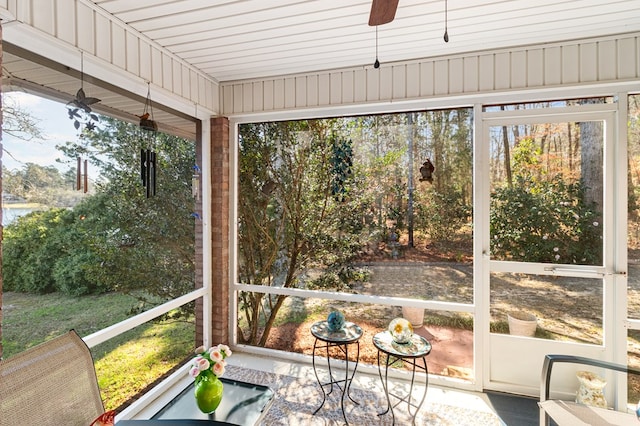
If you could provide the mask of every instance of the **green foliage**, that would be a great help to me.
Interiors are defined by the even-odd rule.
[[[338,290],[347,291],[351,289],[353,284],[357,282],[365,282],[370,278],[371,274],[369,270],[365,268],[359,268],[352,265],[339,265],[335,266],[330,266],[322,271],[320,276],[310,281],[307,285],[307,289],[318,290]]]
[[[6,290],[42,293],[57,291],[74,296],[115,290],[130,293],[151,295],[152,303],[175,298],[194,288],[194,205],[190,185],[195,156],[194,144],[187,140],[158,133],[155,143],[158,154],[157,196],[147,200],[139,180],[139,157],[141,137],[137,126],[105,118],[104,127],[83,135],[80,144],[70,142],[60,148],[70,159],[82,154],[102,170],[103,181],[96,185],[96,194],[84,197],[73,209],[54,209],[29,214],[5,228],[3,277]],[[41,170],[32,167],[28,173]]]
[[[352,145],[351,140],[337,139],[333,133],[330,137],[330,139],[333,143],[332,155],[330,159],[333,174],[332,187],[332,193],[337,201],[344,201],[346,192],[346,184],[352,173],[352,169],[353,163],[352,159],[353,155]]]
[[[240,259],[238,273],[241,282],[253,284],[292,287],[298,285],[301,272],[307,267],[334,264],[343,264],[357,252],[359,232],[363,225],[343,218],[351,216],[347,212],[357,210],[359,205],[352,202],[351,179],[343,179],[338,200],[334,197],[335,167],[327,167],[336,157],[336,141],[340,144],[346,155],[348,150],[343,138],[331,136],[335,129],[335,120],[281,122],[240,125],[239,186],[240,195],[238,202],[239,221],[238,234]],[[273,298],[242,292],[240,306],[248,326],[243,329],[242,339],[253,344],[263,345],[285,296]]]
[[[6,290],[39,293],[46,293],[57,291],[67,295],[81,295],[105,291],[106,287],[92,276],[91,269],[99,260],[92,244],[93,237],[85,225],[84,216],[75,214],[73,210],[61,209],[51,209],[47,211],[30,213],[5,228],[5,234],[3,258],[3,270],[4,286]]]
[[[53,274],[58,290],[64,294],[75,296],[79,296],[94,293],[99,290],[99,283],[91,279],[90,270],[90,266],[100,261],[93,252],[81,249],[76,249],[68,255],[56,261],[54,267]]]
[[[57,290],[53,276],[53,266],[62,249],[64,236],[61,232],[68,212],[62,209],[51,209],[51,210],[31,213],[19,219],[5,228],[3,246],[3,267],[4,289],[10,291],[17,291],[39,293],[48,293]]]
[[[71,174],[72,170],[63,175],[55,166],[42,166],[32,163],[27,163],[19,170],[10,170],[3,166],[3,192],[19,197],[30,203],[38,203],[53,207],[71,207],[78,203],[82,197],[82,193],[72,189],[75,182],[75,171]]]
[[[546,168],[541,167],[541,163],[542,151],[540,146],[536,145],[533,137],[521,138],[518,143],[513,147],[512,156],[513,178],[522,182],[527,182],[530,188],[536,188],[549,178]],[[560,178],[559,174],[556,179]]]
[[[594,205],[586,205],[583,200],[584,187],[579,183],[567,184],[561,178],[534,184],[518,175],[515,186],[496,189],[491,198],[491,254],[494,259],[539,262],[585,264],[596,265],[602,263],[602,230],[601,221]]]
[[[422,196],[419,197],[414,204],[415,214],[415,223],[416,227],[428,233],[432,241],[452,241],[465,224],[469,223],[471,216],[471,206],[465,203],[461,192],[451,189],[450,191],[442,193],[436,191],[433,187],[429,187]]]
[[[97,186],[97,194],[75,211],[84,218],[84,224],[92,238],[91,245],[94,254],[90,256],[77,256],[75,260],[89,262],[77,267],[90,272],[103,288],[137,294],[137,290],[144,289],[146,293],[163,300],[173,299],[194,288],[194,201],[191,194],[192,169],[195,162],[195,145],[191,141],[161,133],[157,134],[155,140],[148,142],[148,132],[142,133],[138,126],[111,119],[103,119],[101,127],[91,132],[85,132],[80,144],[69,143],[61,148],[71,159],[80,153],[89,157],[90,161],[102,171],[103,182]],[[147,199],[140,179],[140,148],[149,142],[157,153],[157,195]]]

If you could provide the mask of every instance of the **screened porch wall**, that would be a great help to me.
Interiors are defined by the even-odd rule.
[[[221,83],[220,89],[222,113],[226,116],[314,108],[334,107],[461,96],[484,95],[513,91],[550,89],[562,87],[637,81],[640,77],[640,33],[612,36],[472,53],[404,63],[382,63],[379,69],[370,66],[264,79]],[[452,100],[450,106],[460,105],[460,100]],[[547,99],[541,90],[540,99]]]

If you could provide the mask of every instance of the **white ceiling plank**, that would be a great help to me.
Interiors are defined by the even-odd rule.
[[[473,64],[458,64],[457,59],[472,52],[503,53],[519,49],[523,62],[546,57],[563,42],[588,38],[610,39],[616,34],[628,34],[631,45],[640,30],[640,0],[453,0],[448,3],[448,30],[450,42],[444,43],[444,0],[401,0],[394,21],[378,28],[378,56],[383,68],[374,70],[376,29],[367,25],[372,0],[66,0],[46,3],[56,9],[33,12],[34,25],[60,39],[63,46],[79,45],[116,69],[126,68],[155,85],[165,87],[157,95],[165,99],[176,114],[160,112],[168,125],[190,129],[194,125],[179,115],[193,106],[168,99],[174,94],[194,95],[194,84],[207,77],[218,82],[245,80],[265,83],[246,83],[246,89],[259,84],[261,96],[251,101],[272,109],[295,102],[324,105],[331,101],[328,93],[307,92],[292,98],[281,98],[276,87],[291,87],[305,86],[294,77],[316,81],[327,79],[333,70],[356,70],[353,75],[366,76],[367,84],[359,85],[347,79],[341,83],[354,86],[354,99],[363,100],[392,96],[376,87],[376,76],[391,73],[390,67],[417,60],[422,65],[407,76],[407,82],[417,74],[422,82],[411,89],[423,95],[437,93],[434,62],[444,57],[458,65],[456,83],[484,90],[494,82],[459,75],[464,69],[473,69]],[[3,75],[14,83],[23,78],[24,86],[51,85],[52,94],[67,98],[79,88],[77,78],[4,53]],[[87,90],[95,91],[121,116],[139,112],[140,102],[99,87],[87,86]],[[21,35],[12,41],[33,52],[76,69],[77,51],[60,47],[58,57],[35,48]],[[124,81],[128,76],[118,74],[111,84],[138,93],[138,83]],[[541,81],[545,67],[519,63],[513,70],[534,70],[532,79]],[[88,60],[84,71],[105,77],[95,69],[101,63]],[[7,43],[18,36],[7,22],[3,27]],[[636,57],[633,64],[623,67],[625,75],[632,75],[639,64]],[[522,53],[522,46],[536,46],[536,53],[530,56]],[[23,10],[24,24],[28,24],[28,8]],[[331,96],[353,96],[335,91]],[[206,99],[202,102],[211,106],[216,100]],[[395,91],[404,85],[397,79]],[[524,77],[518,76],[520,86],[525,84]],[[576,80],[575,72],[566,78]],[[250,96],[239,99],[249,103]],[[254,106],[244,104],[243,111]],[[78,19],[85,25],[76,26]]]
[[[233,78],[256,78],[280,74],[291,74],[340,68],[368,66],[375,54],[375,30],[367,25],[371,0],[342,0],[338,2],[323,0],[137,0],[103,0],[94,2],[173,54],[207,73],[217,81]],[[379,55],[383,61],[402,61],[468,52],[478,49],[484,50],[608,35],[624,32],[640,31],[640,0],[617,0],[606,2],[599,0],[494,0],[459,0],[448,2],[448,21],[449,43],[443,43],[444,23],[444,2],[440,0],[401,0],[395,20],[378,28]]]
[[[144,9],[156,7],[165,4],[174,4],[175,7],[176,0],[137,0],[134,2],[130,0],[94,0],[95,4],[108,10],[114,15],[134,9]]]
[[[180,2],[178,11],[174,2],[167,2],[163,4],[154,4],[153,7],[131,7],[132,3],[129,2],[130,8],[122,10],[115,15],[132,26],[140,22],[153,21],[163,17],[165,24],[171,16],[179,20],[196,17],[204,11],[211,11],[219,9],[222,6],[232,4],[238,5],[240,0],[184,0]]]

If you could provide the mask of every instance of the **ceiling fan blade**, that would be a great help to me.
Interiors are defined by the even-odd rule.
[[[385,24],[390,22],[394,19],[398,4],[399,0],[372,0],[371,10],[368,24],[371,26],[376,26]]]

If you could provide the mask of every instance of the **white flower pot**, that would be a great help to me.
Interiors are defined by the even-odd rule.
[[[523,312],[516,312],[514,313],[508,314],[509,331],[511,335],[516,335],[520,336],[533,337],[535,334],[537,326],[537,319],[535,315],[529,313]]]
[[[418,328],[423,326],[424,318],[424,308],[408,307],[402,307],[402,313],[403,317],[409,321],[414,328]]]

